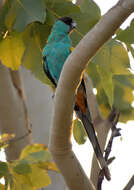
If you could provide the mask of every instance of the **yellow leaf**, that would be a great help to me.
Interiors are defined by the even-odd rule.
[[[30,154],[30,153],[37,152],[44,150],[48,150],[47,146],[43,144],[30,144],[32,145],[27,145],[22,151],[20,157],[20,159],[24,158]]]
[[[74,47],[70,47],[70,51],[72,52],[75,48]]]
[[[13,183],[14,189],[12,190],[23,190],[21,189],[28,190],[36,190],[37,188],[41,188],[46,186],[50,184],[51,182],[50,178],[45,170],[42,169],[35,165],[32,165],[31,167],[32,171],[29,173],[25,175],[18,174],[15,172],[10,168],[10,172],[11,172],[13,179]]]
[[[48,175],[46,171],[41,169],[35,165],[33,165],[32,168],[32,173],[27,175],[28,177],[29,175],[29,180],[30,180],[33,187],[40,188],[47,186],[52,183],[51,182],[49,175],[48,177]]]
[[[9,134],[5,133],[1,135],[0,138],[0,143],[3,143],[8,141],[14,138],[16,136],[13,134]]]
[[[2,42],[1,40],[0,47],[0,59],[4,65],[12,69],[13,70],[18,70],[21,63],[21,58],[24,52],[24,45],[22,40],[21,39],[21,35],[20,35],[16,34],[18,35],[7,36],[5,39],[4,38]]]
[[[54,171],[59,172],[59,170],[54,162],[40,162],[38,165],[39,167],[46,170],[50,170]]]

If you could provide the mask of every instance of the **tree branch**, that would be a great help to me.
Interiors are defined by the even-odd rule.
[[[134,185],[134,175],[133,175],[127,184],[123,189],[124,190],[130,190]]]
[[[23,85],[21,76],[19,71],[15,71],[9,70],[10,72],[12,84],[13,84],[15,89],[16,89],[17,92],[19,97],[20,97],[20,101],[21,100],[23,105],[25,118],[26,123],[26,127],[25,125],[27,132],[27,134],[31,133],[31,127],[30,120],[28,115],[28,111],[27,107],[25,94],[24,91],[24,87]],[[32,137],[30,134],[29,138],[31,139],[29,139],[32,144]]]
[[[98,126],[97,124],[102,122],[103,120],[101,116],[101,114],[99,110],[99,107],[97,102],[96,97],[93,93],[93,86],[92,81],[85,72],[84,74],[84,78],[86,89],[86,93],[88,102],[88,106],[90,110],[92,121],[94,125],[96,132],[97,130],[97,126]]]
[[[8,69],[0,63],[0,89],[2,89],[0,95],[0,131],[3,133],[13,133],[16,135],[16,139],[23,137],[21,140],[16,142],[13,140],[14,143],[10,143],[8,147],[6,148],[6,152],[7,160],[14,160],[18,158],[22,149],[28,144],[31,143],[31,134],[27,135],[28,133],[28,131],[25,126],[27,125],[26,115],[25,114],[23,101],[21,101],[20,96],[13,83],[12,80],[9,69]],[[21,81],[20,83],[20,88],[23,88],[22,85]],[[19,84],[18,78],[17,77],[16,83],[18,83]]]
[[[131,14],[134,9],[134,0],[120,0],[118,4],[105,14],[102,18],[91,31],[87,33],[67,59],[62,71],[58,85],[56,91],[55,102],[55,106],[52,121],[52,126],[50,140],[49,144],[49,148],[57,165],[61,171],[70,190],[81,190],[93,189],[93,186],[89,182],[81,167],[72,150],[71,142],[72,126],[72,121],[73,111],[75,99],[75,95],[79,83],[80,77],[85,68],[88,61],[94,56],[96,52],[114,33],[127,17]]]

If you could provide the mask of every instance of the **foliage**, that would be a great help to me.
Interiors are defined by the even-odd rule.
[[[9,188],[12,190],[24,190],[22,189],[29,190],[36,190],[37,188],[41,188],[49,185],[51,182],[50,178],[47,173],[48,170],[57,171],[56,165],[52,162],[50,153],[49,153],[47,148],[45,145],[41,144],[33,144],[25,147],[22,151],[18,160],[15,160],[11,162],[4,162],[0,161],[0,178],[4,177],[5,181],[5,185],[0,184],[0,189],[5,190]],[[3,146],[3,144],[9,144],[11,139],[13,140],[14,136],[13,134],[3,134],[0,141],[1,145],[0,146],[1,149]]]
[[[6,0],[5,6],[3,8],[0,13],[0,37],[0,58],[3,64],[14,70],[19,68],[21,64],[33,72],[34,75],[45,84],[52,85],[43,72],[42,65],[42,49],[45,45],[52,26],[56,18],[63,16],[70,16],[75,19],[78,25],[76,30],[71,35],[72,42],[74,47],[89,30],[98,22],[101,17],[100,9],[93,0],[84,0],[80,6],[75,5],[69,0],[62,1],[62,0],[12,0]],[[113,105],[119,109],[121,113],[120,121],[125,122],[134,118],[134,109],[131,104],[134,100],[132,93],[134,86],[134,75],[130,71],[130,64],[127,50],[129,49],[134,58],[134,50],[132,46],[134,42],[133,34],[134,32],[134,19],[131,23],[125,30],[119,29],[116,35],[111,39],[98,51],[96,55],[89,64],[86,71],[93,81],[94,86],[97,90],[97,98],[101,112],[102,112],[103,116],[107,116],[110,110]]]
[[[80,120],[76,119],[74,121],[73,130],[73,134],[74,138],[78,144],[84,144],[86,140],[87,136],[84,128],[83,127],[83,126]]]

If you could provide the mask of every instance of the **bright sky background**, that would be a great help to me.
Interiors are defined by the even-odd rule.
[[[122,133],[122,141],[120,137],[115,139],[114,142],[111,154],[110,156],[115,156],[116,158],[110,166],[110,170],[112,179],[110,182],[104,181],[103,184],[103,190],[122,190],[127,183],[128,181],[134,173],[134,163],[133,165],[134,159],[134,153],[133,149],[134,145],[134,121],[130,121],[125,124],[119,123],[117,127],[122,128],[121,135]],[[88,141],[83,145],[78,145],[73,139],[73,147],[74,151],[78,157],[84,169],[88,176],[90,175],[90,164],[92,153],[92,148],[90,142]],[[106,13],[110,8],[118,2],[118,0],[94,0],[99,6],[101,9],[102,15]],[[133,17],[134,19],[134,12],[125,22],[121,27],[122,27],[122,29],[126,28],[130,22]],[[134,70],[134,60],[130,57],[132,69],[133,68]],[[134,187],[131,189],[134,190]]]

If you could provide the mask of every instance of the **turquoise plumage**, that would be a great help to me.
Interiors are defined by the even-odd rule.
[[[58,79],[59,79],[62,68],[65,62],[65,61],[71,52],[70,50],[71,46],[71,41],[69,36],[68,33],[70,29],[70,27],[63,22],[59,20],[55,23],[55,24],[52,29],[52,31],[48,39],[48,40],[47,44],[43,50],[42,55],[43,53],[43,57],[47,57],[46,62],[47,69],[49,70],[50,74],[54,80],[56,84],[58,83]]]

